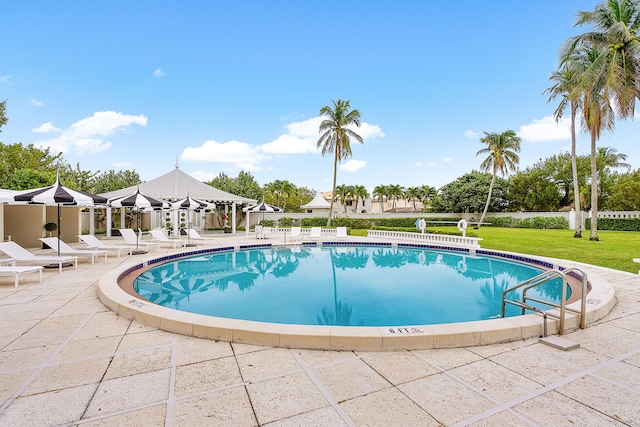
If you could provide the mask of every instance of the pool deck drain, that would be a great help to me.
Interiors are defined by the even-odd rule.
[[[498,344],[448,349],[379,352],[288,349],[200,339],[163,331],[120,316],[103,306],[97,298],[97,281],[107,273],[141,258],[128,256],[118,261],[114,256],[93,265],[81,261],[78,270],[46,271],[40,284],[35,277],[26,276],[14,290],[12,278],[0,278],[0,425],[46,426],[169,425],[207,426],[212,425],[258,426],[328,425],[337,426],[383,425],[387,426],[550,425],[640,425],[640,326],[640,278],[635,274],[589,267],[589,279],[606,281],[614,288],[617,304],[608,315],[584,329],[570,329],[565,338],[580,344],[580,348],[564,352],[540,343],[537,338]],[[241,236],[226,236],[219,240],[237,246],[250,242]],[[171,249],[162,249],[162,255],[177,253]]]

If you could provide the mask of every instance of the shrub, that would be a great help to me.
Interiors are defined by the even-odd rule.
[[[640,218],[598,218],[597,225],[598,230],[607,231],[640,231]],[[590,231],[591,227],[590,219],[586,219],[585,224],[585,229]]]

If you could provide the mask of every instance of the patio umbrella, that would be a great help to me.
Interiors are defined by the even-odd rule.
[[[280,208],[266,203],[265,203],[264,199],[260,204],[243,208],[243,212],[258,213],[263,212],[263,221],[264,219],[264,213],[282,212],[284,210]]]
[[[58,234],[60,237],[60,224],[61,214],[60,210],[61,206],[93,206],[106,203],[107,199],[103,197],[82,191],[70,189],[61,184],[59,173],[58,173],[54,184],[50,186],[41,188],[23,191],[13,197],[15,202],[25,202],[33,204],[41,204],[49,206],[57,206],[57,220]],[[58,243],[57,251],[60,256],[60,249]]]
[[[118,208],[126,207],[131,208],[133,212],[136,212],[138,229],[140,231],[140,218],[139,213],[145,211],[156,209],[170,208],[169,203],[164,201],[153,198],[140,193],[139,188],[137,188],[136,192],[133,194],[125,196],[117,197],[108,201],[108,206]],[[136,232],[136,253],[145,253],[138,250],[138,242],[139,236]]]
[[[199,211],[199,210],[207,208],[214,208],[215,204],[204,201],[200,201],[189,196],[187,198],[174,202],[170,205],[173,209],[182,210],[187,210],[187,212]],[[187,242],[186,246],[192,246],[190,241],[190,237],[189,230],[191,217],[189,213],[187,224]]]

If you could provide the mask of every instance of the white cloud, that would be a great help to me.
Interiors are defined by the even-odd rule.
[[[259,150],[265,153],[276,154],[301,154],[318,152],[317,148],[317,141],[319,137],[319,126],[322,120],[319,116],[308,120],[291,123],[285,126],[287,132],[274,140],[260,146]]]
[[[7,85],[11,84],[11,76],[9,75],[3,75],[5,76],[0,76],[0,83],[7,84]]]
[[[445,162],[452,162],[453,160],[453,158],[451,157],[444,157],[443,160]]]
[[[417,161],[416,164],[417,167],[422,167],[422,163],[419,161]]]
[[[307,120],[291,123],[285,126],[287,132],[272,141],[260,146],[260,150],[265,153],[276,154],[293,154],[318,153],[322,150],[317,149],[317,142],[320,136],[319,127],[322,121],[326,118],[319,116]],[[386,136],[379,126],[373,125],[366,123],[361,123],[361,127],[349,127],[366,140]]]
[[[92,116],[80,120],[71,125],[68,129],[63,131],[58,137],[34,142],[34,145],[40,147],[49,147],[53,150],[65,153],[70,152],[78,154],[95,154],[106,150],[111,147],[111,142],[105,141],[104,137],[108,136],[120,131],[123,131],[133,125],[147,126],[147,118],[142,115],[137,116],[127,115],[111,111],[95,112]]]
[[[126,168],[132,166],[133,163],[128,161],[123,161],[121,162],[117,162],[113,163],[113,166],[117,168]]]
[[[164,75],[164,73],[160,67],[153,72],[153,75],[156,77],[160,77]]]
[[[464,137],[469,138],[474,138],[479,136],[480,135],[479,133],[472,130],[466,130],[464,133]]]
[[[60,130],[60,129],[54,126],[52,122],[46,122],[39,126],[39,127],[32,129],[32,132],[37,133],[45,133],[56,132]]]
[[[437,167],[437,163],[435,161],[431,161],[427,163],[426,166],[429,167],[434,168],[432,167]]]
[[[563,140],[569,139],[571,137],[570,128],[570,119],[563,118],[557,123],[553,117],[554,116],[547,116],[541,119],[534,119],[531,124],[521,126],[519,132],[516,134],[524,140],[531,142],[539,142]]]
[[[41,107],[45,105],[42,101],[32,98],[28,100],[28,105],[36,107]]]
[[[270,167],[260,166],[263,162],[271,159],[271,155],[288,155],[314,153],[322,152],[317,147],[317,141],[319,137],[319,127],[324,118],[319,116],[309,119],[290,123],[284,126],[285,132],[274,140],[261,145],[252,145],[238,141],[219,142],[212,140],[204,142],[200,147],[187,147],[180,156],[182,160],[196,162],[206,161],[232,164],[239,168],[250,171],[270,170]],[[370,139],[385,136],[378,126],[362,123],[361,127],[356,130],[365,139]],[[342,165],[342,170],[354,172],[365,166],[367,162],[351,161]]]
[[[206,161],[211,162],[230,163],[242,169],[250,171],[258,171],[263,169],[258,166],[261,162],[270,159],[269,155],[261,153],[259,147],[253,146],[249,144],[237,141],[231,141],[222,143],[212,140],[204,142],[200,147],[188,147],[184,149],[180,157],[182,160],[196,162]]]
[[[342,164],[341,163],[340,169],[341,171],[354,173],[363,168],[366,166],[366,161],[364,161],[352,159]]]

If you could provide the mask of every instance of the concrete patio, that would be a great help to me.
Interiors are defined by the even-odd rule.
[[[132,257],[110,255],[107,261],[81,262],[76,270],[45,270],[43,282],[38,283],[37,275],[21,277],[18,290],[9,276],[0,278],[0,426],[221,426],[565,426],[640,426],[640,278],[633,274],[602,269],[598,272],[615,286],[618,303],[608,316],[584,330],[571,330],[565,337],[580,344],[580,349],[564,352],[539,343],[537,339],[478,347],[390,352],[349,352],[272,348],[199,339],[161,331],[120,317],[101,304],[96,293],[98,279]],[[248,242],[246,235],[214,235],[224,247]],[[148,256],[176,251],[164,248]]]

